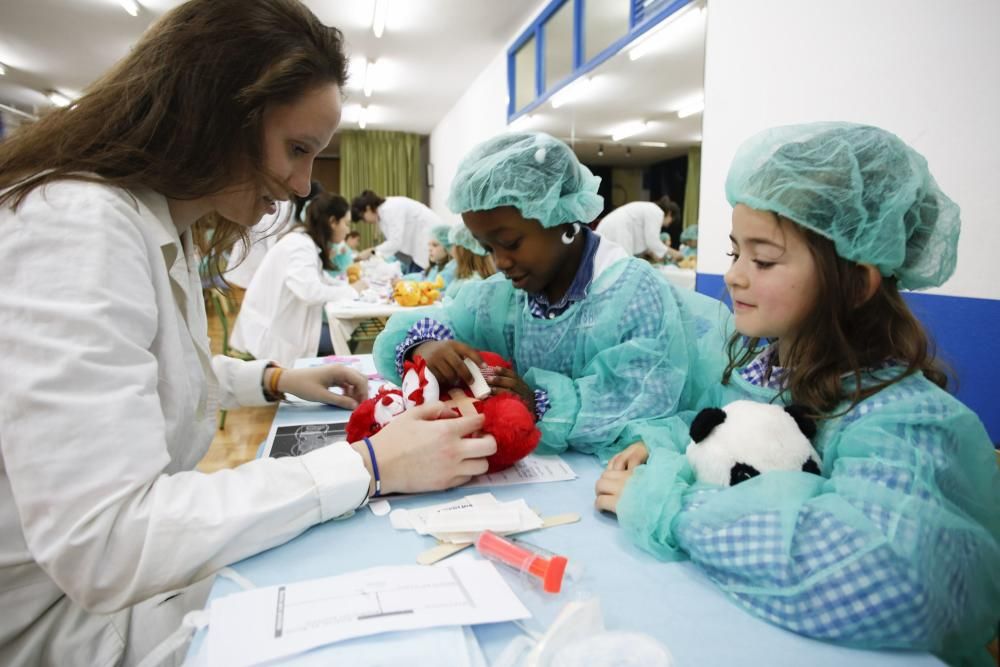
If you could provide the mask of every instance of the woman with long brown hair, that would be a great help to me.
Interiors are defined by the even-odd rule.
[[[193,470],[213,439],[216,409],[276,401],[283,392],[350,407],[368,396],[365,377],[338,366],[288,371],[267,363],[211,357],[192,230],[214,219],[213,256],[290,195],[308,193],[312,163],[338,126],[347,64],[340,31],[323,25],[297,0],[192,0],[163,16],[120,63],[68,109],[54,111],[0,143],[0,265],[6,269],[0,288],[0,446],[0,525],[5,526],[0,552],[0,664],[134,664],[175,627],[186,610],[202,606],[207,590],[203,580],[221,567],[284,542],[315,524],[349,512],[378,492],[443,489],[484,471],[496,446],[491,437],[460,439],[482,425],[479,417],[434,421],[434,408],[412,410],[365,443],[339,443],[293,458],[262,460],[209,476]],[[344,388],[343,397],[327,391],[334,384]]]

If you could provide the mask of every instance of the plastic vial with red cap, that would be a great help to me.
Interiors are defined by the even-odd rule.
[[[502,563],[538,581],[546,593],[559,593],[562,587],[564,575],[568,564],[568,559],[562,556],[553,554],[520,541],[515,541],[485,530],[476,540],[475,545],[478,552],[485,557]]]

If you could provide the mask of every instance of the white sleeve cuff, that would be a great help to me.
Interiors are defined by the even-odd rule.
[[[218,380],[222,398],[222,407],[228,409],[239,407],[251,407],[264,406],[271,403],[264,397],[262,382],[264,370],[270,362],[265,360],[244,361],[220,355],[216,355],[212,360],[212,368]]]
[[[315,481],[320,501],[321,517],[324,522],[351,512],[357,508],[366,500],[371,478],[360,455],[345,442],[338,442],[307,453],[299,457],[302,462]]]

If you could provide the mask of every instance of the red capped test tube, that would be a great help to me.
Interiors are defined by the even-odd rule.
[[[564,574],[568,563],[567,558],[558,555],[544,556],[525,548],[522,543],[517,543],[489,531],[484,531],[477,538],[475,544],[477,551],[485,557],[503,563],[540,580],[544,591],[551,593],[560,592]]]

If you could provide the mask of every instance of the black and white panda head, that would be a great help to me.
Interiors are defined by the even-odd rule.
[[[707,408],[698,413],[690,428],[691,441],[686,451],[686,455],[700,481],[726,486],[731,486],[765,472],[776,471],[803,471],[820,475],[819,457],[809,441],[816,433],[816,426],[799,406],[782,407],[777,405],[742,400],[730,403],[723,408]]]

